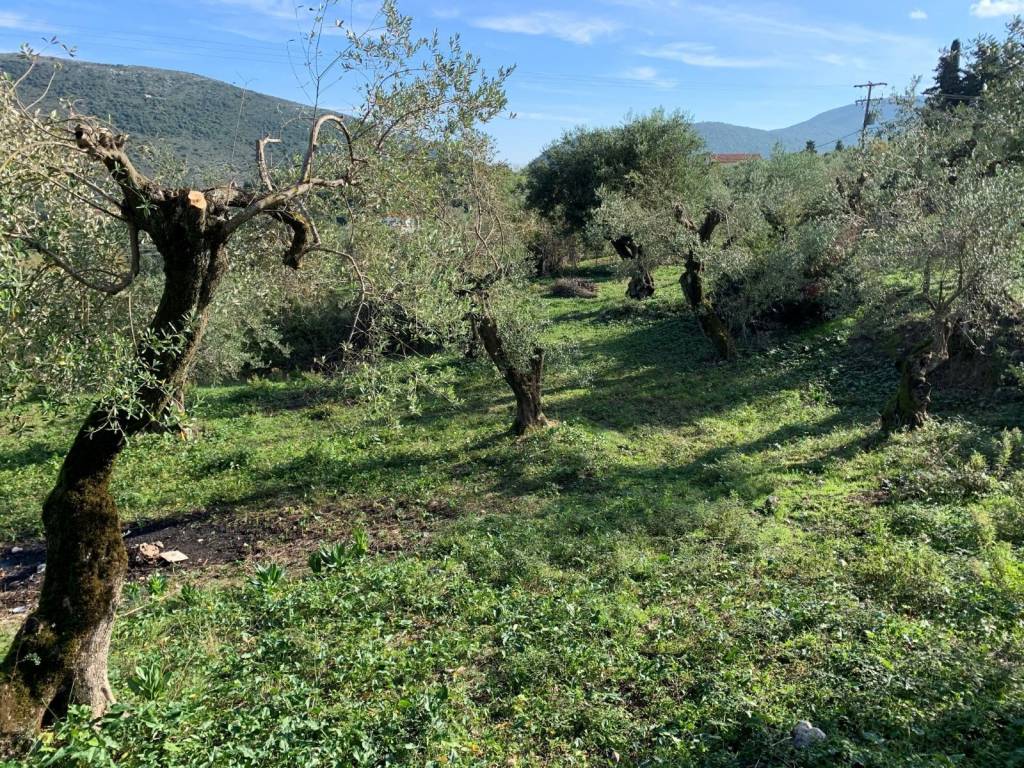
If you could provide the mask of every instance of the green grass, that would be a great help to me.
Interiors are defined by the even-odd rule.
[[[337,515],[340,531],[365,523],[372,550],[318,576],[292,566],[280,584],[267,577],[180,591],[181,575],[164,595],[130,594],[116,633],[112,675],[123,704],[96,732],[79,716],[41,742],[28,764],[122,765],[679,766],[1024,766],[1024,581],[1019,558],[1024,539],[1022,450],[1005,429],[1021,423],[1020,405],[977,402],[966,410],[956,392],[936,403],[936,423],[917,433],[879,441],[876,415],[896,381],[891,362],[844,321],[776,339],[732,364],[719,364],[681,304],[672,269],[658,273],[659,298],[641,306],[625,302],[624,287],[602,265],[591,265],[602,291],[597,301],[547,299],[554,334],[574,338],[585,378],[552,374],[545,407],[559,426],[517,441],[507,435],[512,400],[492,372],[444,359],[403,364],[447,367],[455,376],[458,404],[424,394],[421,414],[384,413],[335,383],[308,379],[206,389],[194,414],[204,430],[195,442],[155,436],[138,439],[118,466],[115,492],[127,520],[169,519],[203,507],[224,515],[269,516],[286,507],[314,520]],[[8,541],[39,532],[38,509],[74,427],[70,420],[0,440],[0,494],[8,504],[0,533]],[[432,531],[399,551],[379,552],[372,545],[388,534],[363,513],[369,503],[403,510]],[[810,751],[795,752],[786,736],[799,719],[812,720],[829,738]]]

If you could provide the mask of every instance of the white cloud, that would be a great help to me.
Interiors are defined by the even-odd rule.
[[[517,15],[482,17],[474,20],[471,24],[480,28],[504,32],[541,36],[549,36],[577,44],[589,44],[599,37],[606,36],[620,28],[617,23],[598,17],[579,17],[560,12],[538,11],[532,13]]]
[[[28,19],[24,15],[16,13],[0,11],[0,29],[8,29],[21,31],[51,33],[57,31],[54,27],[49,25]]]
[[[640,55],[683,63],[692,66],[711,68],[734,68],[743,69],[770,68],[784,66],[780,58],[745,58],[720,55],[713,46],[702,43],[678,42],[664,45],[656,48],[639,51]]]
[[[639,66],[630,68],[621,73],[621,78],[640,83],[646,83],[662,89],[669,89],[673,88],[677,85],[677,81],[661,76],[656,68],[644,66]]]
[[[912,10],[909,15],[909,18],[916,21],[923,21],[929,19],[927,12],[923,10],[919,9]]]
[[[981,0],[971,6],[971,13],[975,16],[984,18],[1018,14],[1024,14],[1024,0]]]

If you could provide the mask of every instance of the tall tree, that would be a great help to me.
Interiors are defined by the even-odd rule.
[[[966,93],[963,73],[961,67],[962,46],[960,39],[954,39],[947,50],[942,53],[935,71],[935,85],[925,91],[930,106],[945,110],[953,109],[963,102]]]
[[[115,295],[129,287],[138,274],[142,243],[152,244],[163,263],[162,296],[118,392],[98,402],[86,418],[64,460],[55,485],[42,508],[47,547],[47,568],[37,608],[25,620],[0,666],[0,740],[10,745],[31,735],[47,717],[61,717],[71,703],[85,704],[100,715],[114,698],[107,676],[107,657],[127,561],[117,509],[108,487],[117,459],[133,436],[164,417],[171,397],[183,383],[205,330],[211,302],[229,265],[229,241],[260,218],[280,224],[288,233],[281,261],[297,269],[307,253],[326,246],[304,200],[313,195],[346,195],[371,186],[387,190],[388,172],[413,150],[412,143],[430,136],[451,137],[504,107],[503,70],[493,79],[480,74],[478,60],[464,53],[455,41],[446,49],[434,38],[414,38],[410,20],[385,1],[377,24],[363,33],[345,28],[345,48],[334,56],[320,50],[328,1],[314,9],[314,28],[308,39],[317,87],[332,74],[356,73],[365,101],[351,116],[314,113],[302,167],[276,177],[266,160],[267,137],[257,142],[258,187],[239,187],[230,182],[202,189],[168,186],[142,172],[129,154],[127,138],[96,120],[42,115],[19,99],[18,83],[0,79],[0,209],[4,214],[0,261],[15,270],[31,256],[67,273],[83,287]],[[125,266],[117,271],[90,245],[95,241],[107,251],[119,230],[128,243]],[[380,216],[373,205],[364,214]]]

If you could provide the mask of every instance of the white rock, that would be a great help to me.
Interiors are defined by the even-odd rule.
[[[169,563],[174,564],[186,561],[189,559],[185,554],[177,550],[170,550],[160,553],[160,558]]]
[[[820,729],[814,726],[808,720],[800,720],[793,728],[791,732],[791,736],[794,747],[798,749],[804,749],[818,742],[823,741],[827,738],[825,733]]]
[[[19,606],[14,608],[10,609],[10,613],[15,614],[23,614],[27,612],[27,606]]]

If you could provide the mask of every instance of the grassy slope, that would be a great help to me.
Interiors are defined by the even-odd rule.
[[[207,586],[183,601],[175,577],[167,596],[134,598],[117,631],[113,675],[131,716],[110,721],[98,737],[74,723],[57,736],[76,750],[95,740],[122,765],[645,765],[696,766],[865,765],[880,766],[1019,765],[1024,758],[1021,612],[1024,583],[1013,546],[1024,544],[1024,514],[1009,475],[969,456],[1021,417],[1011,406],[976,408],[964,417],[941,405],[942,423],[912,436],[872,445],[877,408],[894,382],[890,364],[835,323],[729,365],[719,365],[678,303],[673,271],[659,272],[660,299],[637,308],[621,300],[624,287],[595,267],[603,292],[597,301],[549,300],[555,332],[577,339],[590,382],[551,381],[546,409],[561,425],[517,443],[502,433],[511,415],[509,398],[489,371],[459,373],[460,406],[428,400],[423,413],[395,423],[310,381],[206,389],[198,414],[206,431],[195,443],[151,436],[137,442],[120,466],[115,490],[128,519],[173,516],[204,505],[256,515],[288,505],[309,514],[359,515],[368,499],[424,519],[455,513],[436,533],[404,552],[356,558],[325,579],[292,572],[277,588]],[[71,430],[65,424],[18,439],[0,437],[0,493],[10,506],[1,531],[8,538],[34,531],[36,510]],[[814,752],[796,754],[784,737],[804,717],[831,736]],[[135,668],[162,668],[168,689],[146,694]]]

